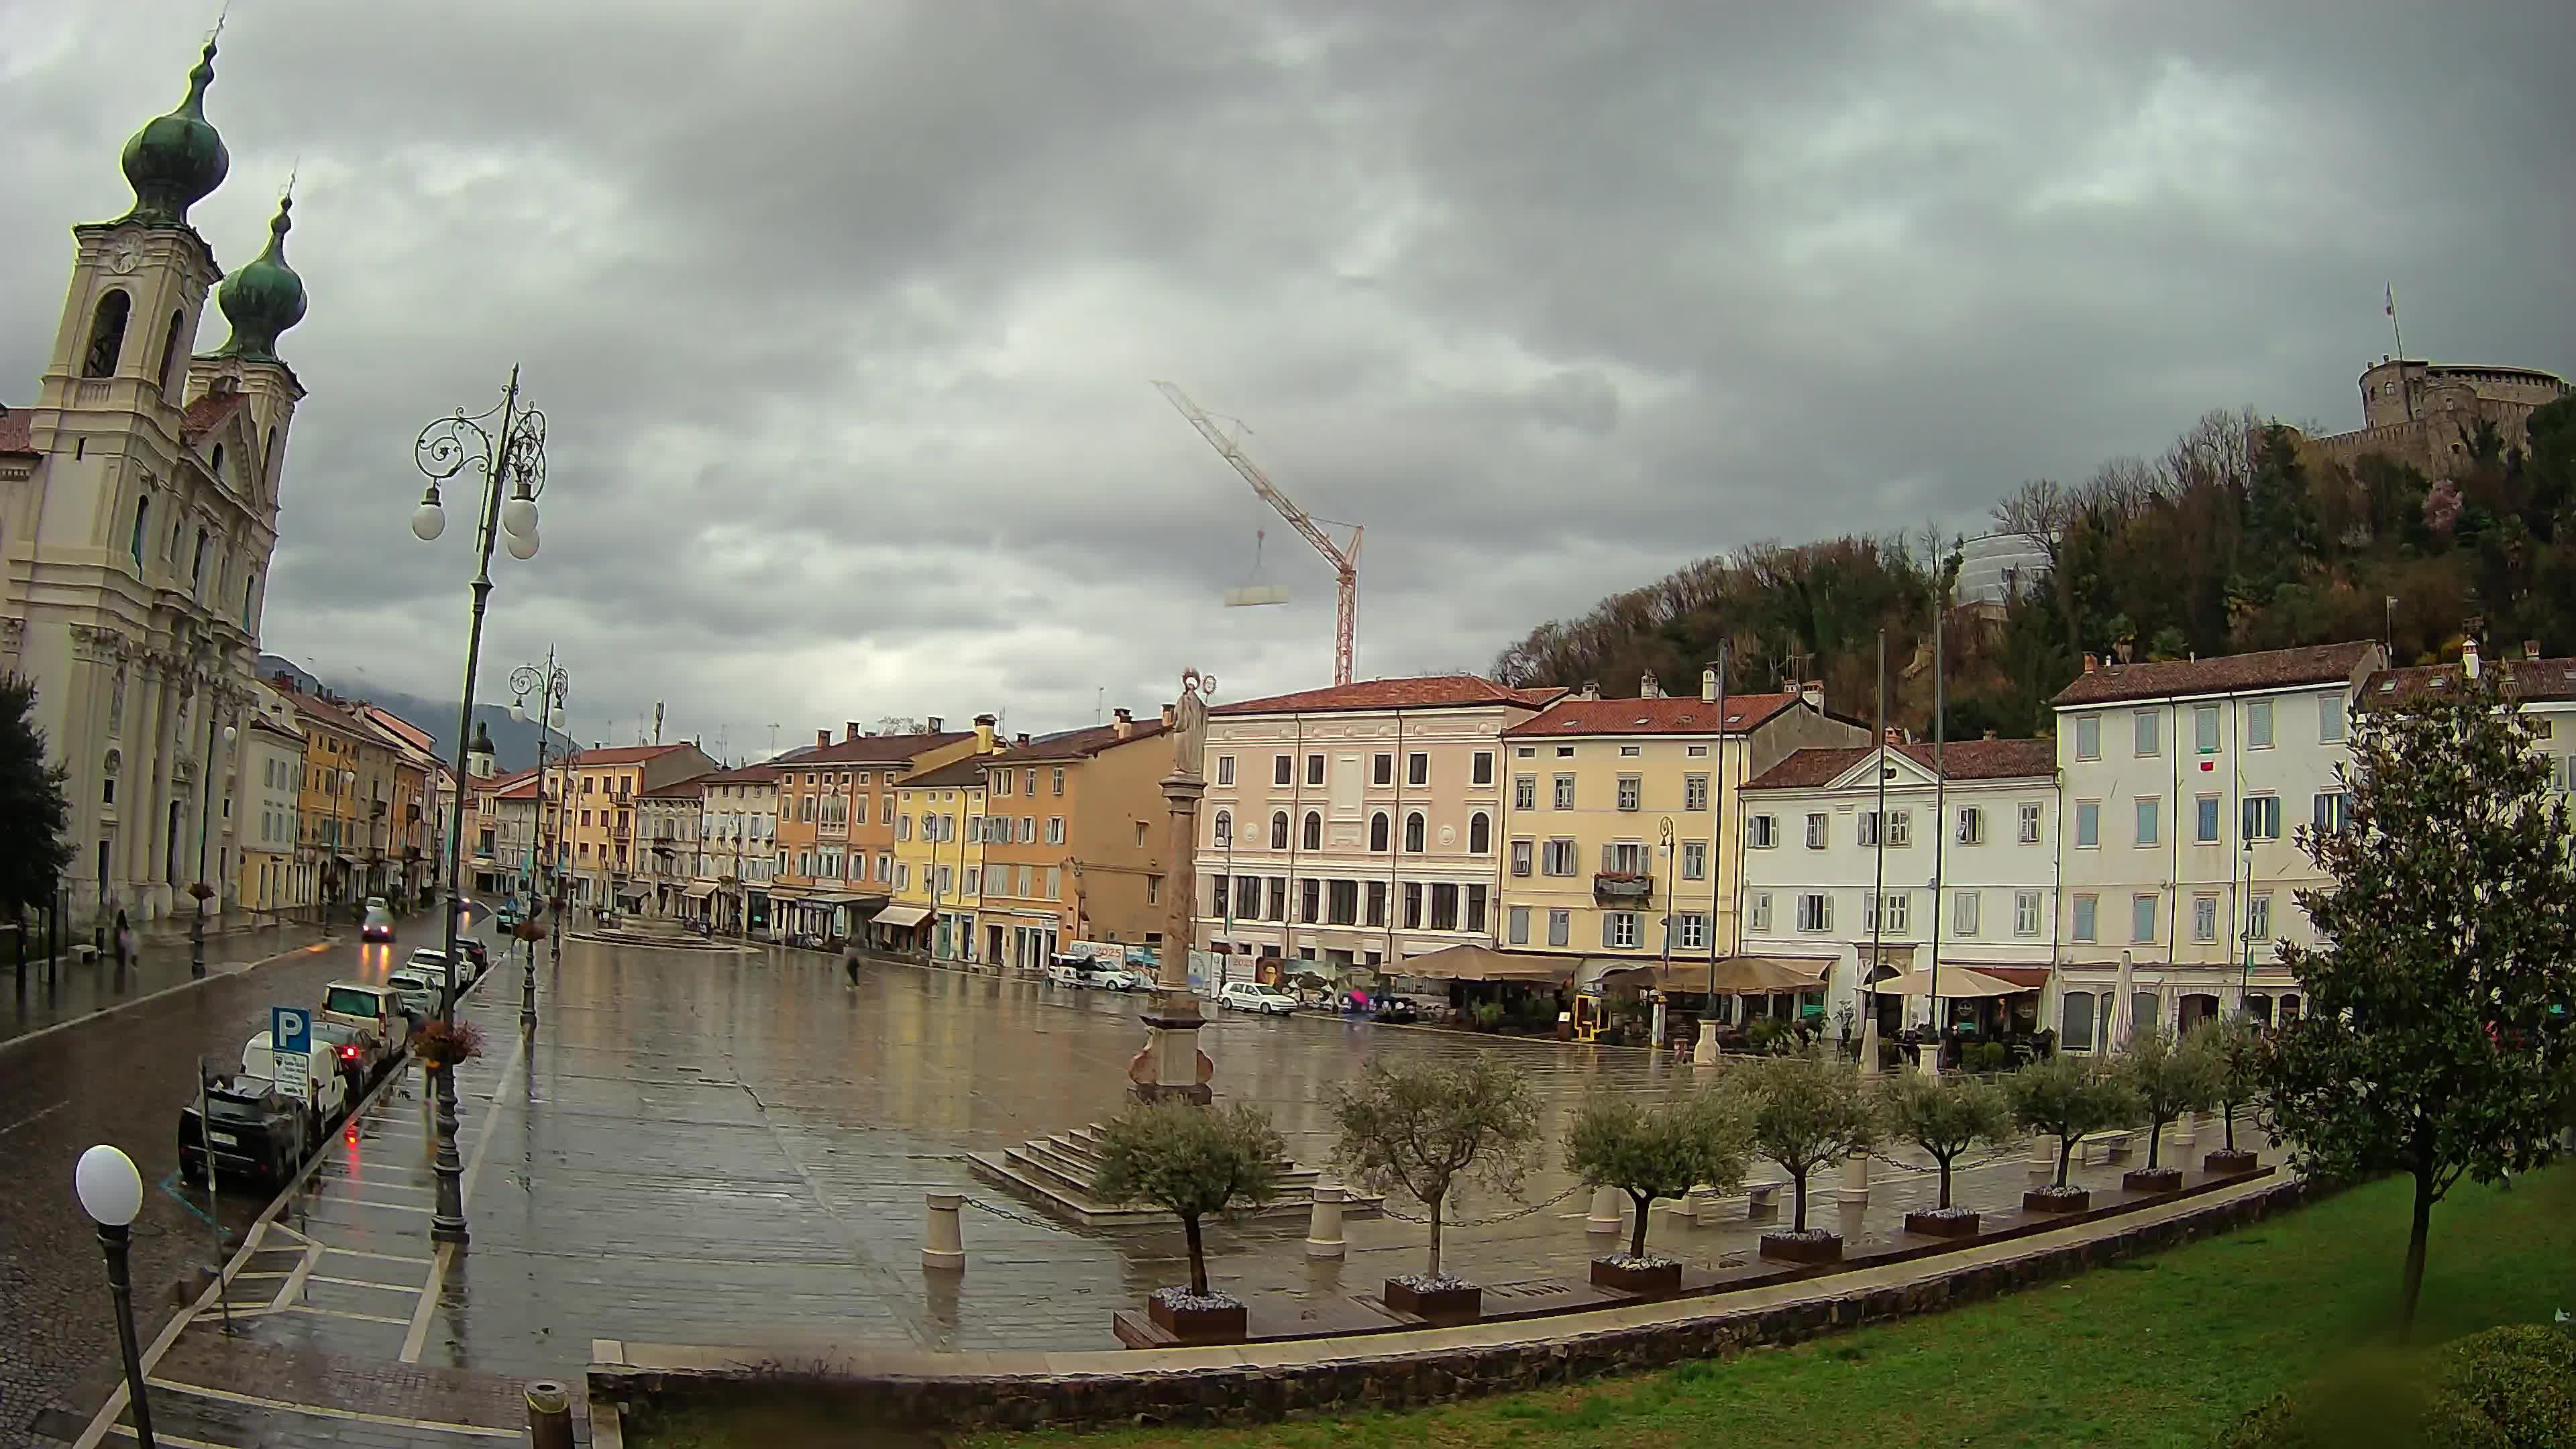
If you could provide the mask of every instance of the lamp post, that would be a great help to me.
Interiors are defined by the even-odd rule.
[[[533,717],[539,728],[539,750],[537,770],[537,836],[540,849],[545,839],[546,769],[551,732],[563,721],[568,689],[568,673],[556,663],[556,652],[551,646],[545,666],[523,665],[513,671],[508,684],[514,697],[512,718],[525,724],[533,718],[527,705],[532,695],[538,702]],[[533,943],[529,944],[523,958],[522,1002],[520,1020],[523,1033],[532,1033],[537,1023],[533,963]],[[549,960],[559,960],[559,935]],[[536,888],[532,870],[531,893]]]
[[[192,904],[191,944],[191,977],[203,977],[206,973],[204,931],[204,914],[207,901],[219,894],[219,887],[210,887],[206,879],[214,781],[216,771],[217,731],[214,721],[216,714],[210,696],[208,719],[208,744],[202,767],[200,826],[200,846],[195,880],[190,889]],[[237,737],[237,729],[227,724],[220,729],[221,742],[229,746]]]
[[[435,541],[445,528],[438,484],[470,469],[482,475],[483,487],[474,540],[477,570],[471,584],[470,622],[460,703],[454,772],[465,779],[482,632],[492,583],[491,560],[494,545],[505,537],[509,555],[523,561],[534,557],[539,546],[537,498],[544,488],[545,415],[520,403],[518,369],[514,366],[499,405],[478,415],[459,412],[428,424],[415,439],[415,465],[430,482],[411,520],[412,532],[423,542]],[[468,1238],[461,1193],[462,1165],[455,1139],[457,1122],[453,1062],[441,1061],[433,1073],[438,1102],[434,1167],[437,1188],[430,1235],[436,1240],[463,1244]],[[453,1022],[457,991],[455,956],[459,921],[453,901],[460,893],[463,793],[460,789],[452,811],[446,862],[450,902],[443,912],[444,974],[440,999],[441,1020]]]
[[[1666,1028],[1673,940],[1678,917],[1676,893],[1678,853],[1675,823],[1671,817],[1662,817],[1659,826],[1660,846],[1667,864],[1667,886],[1662,917],[1662,956],[1658,978],[1658,986],[1650,1030],[1650,1042],[1655,1049],[1661,1050]],[[1651,862],[1647,881],[1651,884]]]
[[[133,1312],[128,1257],[131,1224],[139,1214],[143,1190],[137,1168],[130,1158],[116,1147],[102,1144],[86,1150],[74,1169],[76,1194],[85,1212],[96,1222],[117,1320],[117,1330],[136,1440],[145,1449],[155,1446]]]

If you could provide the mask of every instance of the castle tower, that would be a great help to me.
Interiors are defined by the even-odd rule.
[[[187,885],[203,878],[229,903],[238,899],[237,809],[229,809],[241,747],[223,734],[246,723],[264,580],[275,541],[278,466],[300,386],[275,350],[277,336],[303,315],[303,286],[283,261],[288,212],[282,205],[267,250],[222,287],[235,341],[208,358],[191,355],[204,308],[223,274],[187,213],[225,179],[230,157],[206,110],[217,47],[208,42],[177,108],[146,123],[125,146],[121,164],[135,202],[119,219],[74,226],[75,256],[55,343],[25,418],[0,418],[0,670],[26,673],[38,686],[37,720],[68,777],[75,861],[63,888],[76,915],[124,909],[145,920],[187,905]]]

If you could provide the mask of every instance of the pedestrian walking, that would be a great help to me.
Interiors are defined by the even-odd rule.
[[[860,959],[855,953],[845,953],[845,968],[850,986],[855,987],[860,983]]]
[[[135,936],[125,911],[120,908],[117,913],[115,924],[114,943],[117,965],[120,970],[132,964],[136,950]]]

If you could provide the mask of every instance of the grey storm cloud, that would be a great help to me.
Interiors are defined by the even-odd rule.
[[[195,216],[223,261],[246,260],[291,169],[310,314],[283,347],[312,392],[296,426],[265,632],[274,651],[425,695],[451,691],[462,659],[466,529],[424,548],[408,538],[412,434],[442,411],[489,406],[513,363],[552,423],[543,553],[497,566],[484,690],[555,643],[575,673],[577,731],[596,738],[667,699],[673,728],[750,746],[848,719],[1006,710],[1015,729],[1083,723],[1100,703],[1152,708],[1188,664],[1216,671],[1230,697],[1315,684],[1330,666],[1331,573],[1147,385],[1177,380],[1317,515],[1366,525],[1358,654],[1364,674],[1479,665],[1536,622],[1746,541],[1976,524],[2017,481],[2152,449],[2214,405],[2351,426],[2354,374],[2389,348],[2380,289],[2396,284],[2415,351],[2565,370],[2576,284],[2553,258],[2576,228],[2563,57],[2576,51],[2576,7],[1934,0],[1797,6],[1437,0],[1387,4],[646,3],[365,6],[256,0],[231,15],[209,108],[233,152],[232,178]],[[29,398],[58,319],[70,224],[120,213],[122,140],[176,98],[213,7],[0,0],[0,154],[12,183],[0,282],[0,401]],[[1219,594],[1258,575],[1293,592],[1287,609],[1223,611]]]

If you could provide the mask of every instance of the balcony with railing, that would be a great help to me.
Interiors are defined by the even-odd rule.
[[[1648,904],[1652,896],[1653,879],[1650,873],[1639,871],[1606,870],[1595,873],[1593,885],[1596,902],[1608,905],[1632,906]]]

